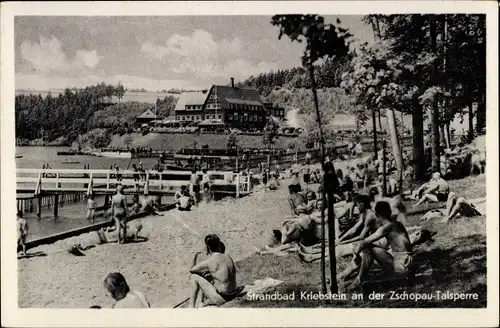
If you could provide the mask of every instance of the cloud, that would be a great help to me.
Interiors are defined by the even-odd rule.
[[[96,50],[91,51],[81,50],[77,50],[74,59],[68,59],[62,48],[61,42],[53,36],[49,38],[40,35],[39,43],[32,43],[28,41],[24,41],[21,45],[20,49],[22,58],[31,64],[34,70],[45,73],[56,72],[64,72],[74,70],[79,70],[87,68],[94,68],[99,62],[101,58],[98,55]]]
[[[209,88],[211,85],[206,85],[198,81],[180,80],[157,80],[139,76],[125,75],[102,76],[89,74],[75,77],[68,77],[39,74],[24,74],[20,73],[16,75],[15,86],[16,90],[33,90],[48,91],[48,89],[60,89],[76,87],[84,87],[102,82],[115,85],[120,82],[128,89],[133,89],[144,88],[152,91],[157,90],[174,88],[197,89]]]
[[[220,77],[228,78],[230,76],[238,78],[248,78],[249,76],[268,71],[272,69],[276,69],[276,65],[272,63],[263,61],[259,62],[253,62],[242,59],[245,55],[246,50],[242,42],[238,37],[231,40],[224,39],[219,42],[215,41],[211,33],[204,30],[196,30],[190,35],[185,36],[177,34],[172,35],[167,41],[165,45],[157,45],[150,43],[144,43],[141,47],[141,52],[149,57],[160,61],[165,59],[166,63],[175,73],[191,75],[196,78],[204,79],[208,80]]]

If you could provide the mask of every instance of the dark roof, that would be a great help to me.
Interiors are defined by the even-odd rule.
[[[216,89],[217,97],[217,102],[223,104],[237,104],[259,106],[263,106],[260,94],[259,94],[258,90],[254,89],[246,88],[242,88],[227,86],[214,85],[211,89]]]
[[[208,92],[185,92],[181,94],[174,110],[177,111],[181,110],[185,110],[185,106],[188,105],[203,105],[208,95]]]
[[[143,113],[135,118],[142,119],[153,119],[153,120],[157,118],[157,117],[152,111],[148,109],[148,110]]]

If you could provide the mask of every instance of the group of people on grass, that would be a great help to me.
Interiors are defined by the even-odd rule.
[[[459,216],[470,217],[480,215],[473,203],[449,190],[449,184],[438,172],[434,173],[429,181],[417,189],[402,193],[398,188],[397,182],[391,176],[386,180],[387,196],[382,196],[383,177],[379,175],[377,180],[368,178],[368,172],[378,168],[374,159],[369,159],[365,162],[347,168],[347,173],[337,169],[337,176],[339,180],[339,188],[334,197],[335,224],[337,256],[353,255],[353,261],[337,278],[342,281],[353,280],[350,286],[356,286],[366,279],[369,269],[375,260],[388,274],[411,274],[412,262],[412,246],[430,239],[433,233],[420,227],[408,227],[406,220],[406,206],[403,199],[416,200],[415,207],[427,202],[446,202],[446,210],[435,209],[427,212],[421,220],[441,218],[446,222]],[[285,220],[280,230],[273,230],[272,241],[267,247],[268,251],[262,253],[276,253],[295,247],[291,245],[296,242],[303,248],[317,247],[322,237],[321,230],[321,210],[325,211],[325,218],[329,214],[322,196],[321,187],[315,192],[307,188],[303,191],[299,179],[294,178],[288,187],[289,193],[288,199],[292,217]],[[308,260],[314,259],[315,254]]]

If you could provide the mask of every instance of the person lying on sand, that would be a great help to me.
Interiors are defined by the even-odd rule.
[[[376,231],[366,238],[363,239],[356,245],[353,253],[354,259],[342,273],[338,277],[339,280],[346,281],[358,272],[356,277],[350,286],[353,287],[359,286],[366,278],[372,265],[374,260],[378,263],[383,270],[390,274],[406,274],[410,273],[412,262],[412,244],[405,228],[401,223],[394,221],[389,203],[381,201],[376,204],[375,210],[379,225]],[[390,250],[379,246],[377,242],[385,239]]]
[[[104,286],[110,295],[116,302],[113,306],[113,308],[150,308],[150,304],[144,295],[140,291],[131,290],[126,281],[124,277],[121,273],[116,272],[108,274],[104,281]]]
[[[29,229],[29,227],[26,219],[23,218],[23,212],[18,210],[17,215],[17,246],[21,246],[23,255],[25,256],[27,255],[26,250],[26,240],[28,235]]]
[[[459,217],[469,217],[480,216],[481,214],[472,203],[468,201],[465,197],[459,197],[455,192],[450,192],[449,197],[448,195],[447,205],[445,210],[437,209],[431,210],[426,213],[421,219],[421,221],[426,221],[430,219],[441,219],[448,224],[452,218]]]
[[[128,213],[128,210],[126,198],[123,192],[123,185],[118,185],[116,189],[117,193],[112,197],[111,206],[111,215],[115,222],[116,230],[118,234],[118,243],[125,243],[125,237],[127,234],[126,229],[127,229],[126,225]],[[123,239],[122,237],[122,229],[123,231]]]
[[[277,173],[275,174],[271,174],[269,178],[269,180],[265,188],[269,190],[277,190],[280,184],[279,183],[278,178],[278,174]]]
[[[431,179],[424,189],[420,198],[414,206],[414,207],[422,204],[427,201],[428,202],[442,202],[447,201],[449,192],[449,185],[447,181],[441,178],[440,172],[434,172]]]
[[[238,296],[241,291],[237,286],[236,277],[236,268],[233,260],[229,255],[225,254],[225,247],[217,235],[210,234],[205,237],[206,250],[208,257],[193,266],[189,271],[191,273],[190,282],[192,288],[192,292],[188,307],[193,308],[209,305],[220,305],[233,299]],[[196,261],[198,254],[197,254],[194,261]],[[203,302],[204,297],[207,301]]]

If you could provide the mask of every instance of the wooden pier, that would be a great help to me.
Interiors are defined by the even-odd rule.
[[[83,200],[89,195],[102,195],[106,196],[104,209],[109,202],[109,197],[116,193],[116,187],[120,184],[124,186],[124,194],[137,194],[167,196],[173,195],[184,185],[189,185],[189,180],[192,173],[188,171],[154,171],[138,172],[127,170],[122,171],[106,170],[72,169],[17,169],[16,184],[18,210],[27,211],[32,211],[35,204],[40,217],[42,207],[53,207],[55,216],[57,216],[59,205],[68,199]],[[211,179],[213,194],[235,195],[237,198],[251,192],[250,178],[240,173],[231,172],[207,171]],[[201,180],[202,172],[197,172]]]

